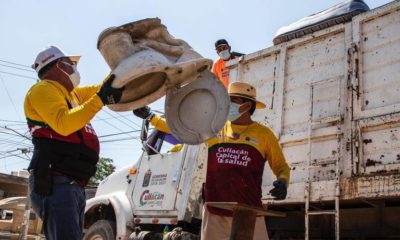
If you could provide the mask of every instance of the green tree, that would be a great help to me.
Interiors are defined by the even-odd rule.
[[[105,178],[115,171],[115,165],[113,164],[113,160],[109,158],[100,158],[98,163],[97,164],[97,169],[96,173],[89,181],[88,185],[91,186],[96,186]]]

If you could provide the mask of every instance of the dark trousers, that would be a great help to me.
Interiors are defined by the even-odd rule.
[[[82,238],[85,204],[86,204],[84,187],[83,188],[75,182],[68,178],[63,176],[54,176],[53,181],[52,194],[48,196],[43,196],[38,194],[33,191],[34,176],[31,174],[29,178],[29,184],[31,204],[33,209],[36,213],[43,221],[43,228],[47,240],[76,240]]]

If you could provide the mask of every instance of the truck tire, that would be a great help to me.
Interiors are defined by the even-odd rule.
[[[114,240],[116,237],[116,229],[115,222],[108,220],[99,220],[89,227],[88,231],[85,234],[83,240]]]

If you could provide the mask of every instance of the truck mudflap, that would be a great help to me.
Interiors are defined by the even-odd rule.
[[[91,214],[91,210],[101,205],[111,206],[115,212],[116,226],[116,239],[128,239],[130,232],[127,226],[132,222],[132,218],[133,214],[132,212],[132,208],[128,199],[124,192],[116,192],[112,194],[100,196],[90,199],[86,202],[85,213],[85,220],[88,214]]]

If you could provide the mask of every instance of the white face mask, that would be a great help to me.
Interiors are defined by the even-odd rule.
[[[60,68],[57,63],[57,68],[67,75],[69,78],[74,88],[78,86],[80,83],[80,74],[78,70],[76,65],[72,65],[68,63],[64,62],[62,63],[68,65],[73,69],[73,73],[69,74],[66,72],[61,68]]]
[[[233,122],[241,117],[244,113],[245,112],[241,113],[240,114],[239,108],[244,104],[236,104],[238,103],[231,102],[230,105],[230,109],[229,113],[228,118],[231,122]]]
[[[222,51],[217,54],[224,60],[226,60],[230,59],[231,55],[229,51],[229,49]]]
[[[80,83],[80,74],[78,70],[77,71],[77,67],[78,66],[74,65],[72,67],[74,71],[70,76],[69,74],[69,77],[74,87],[74,88],[78,86]]]

